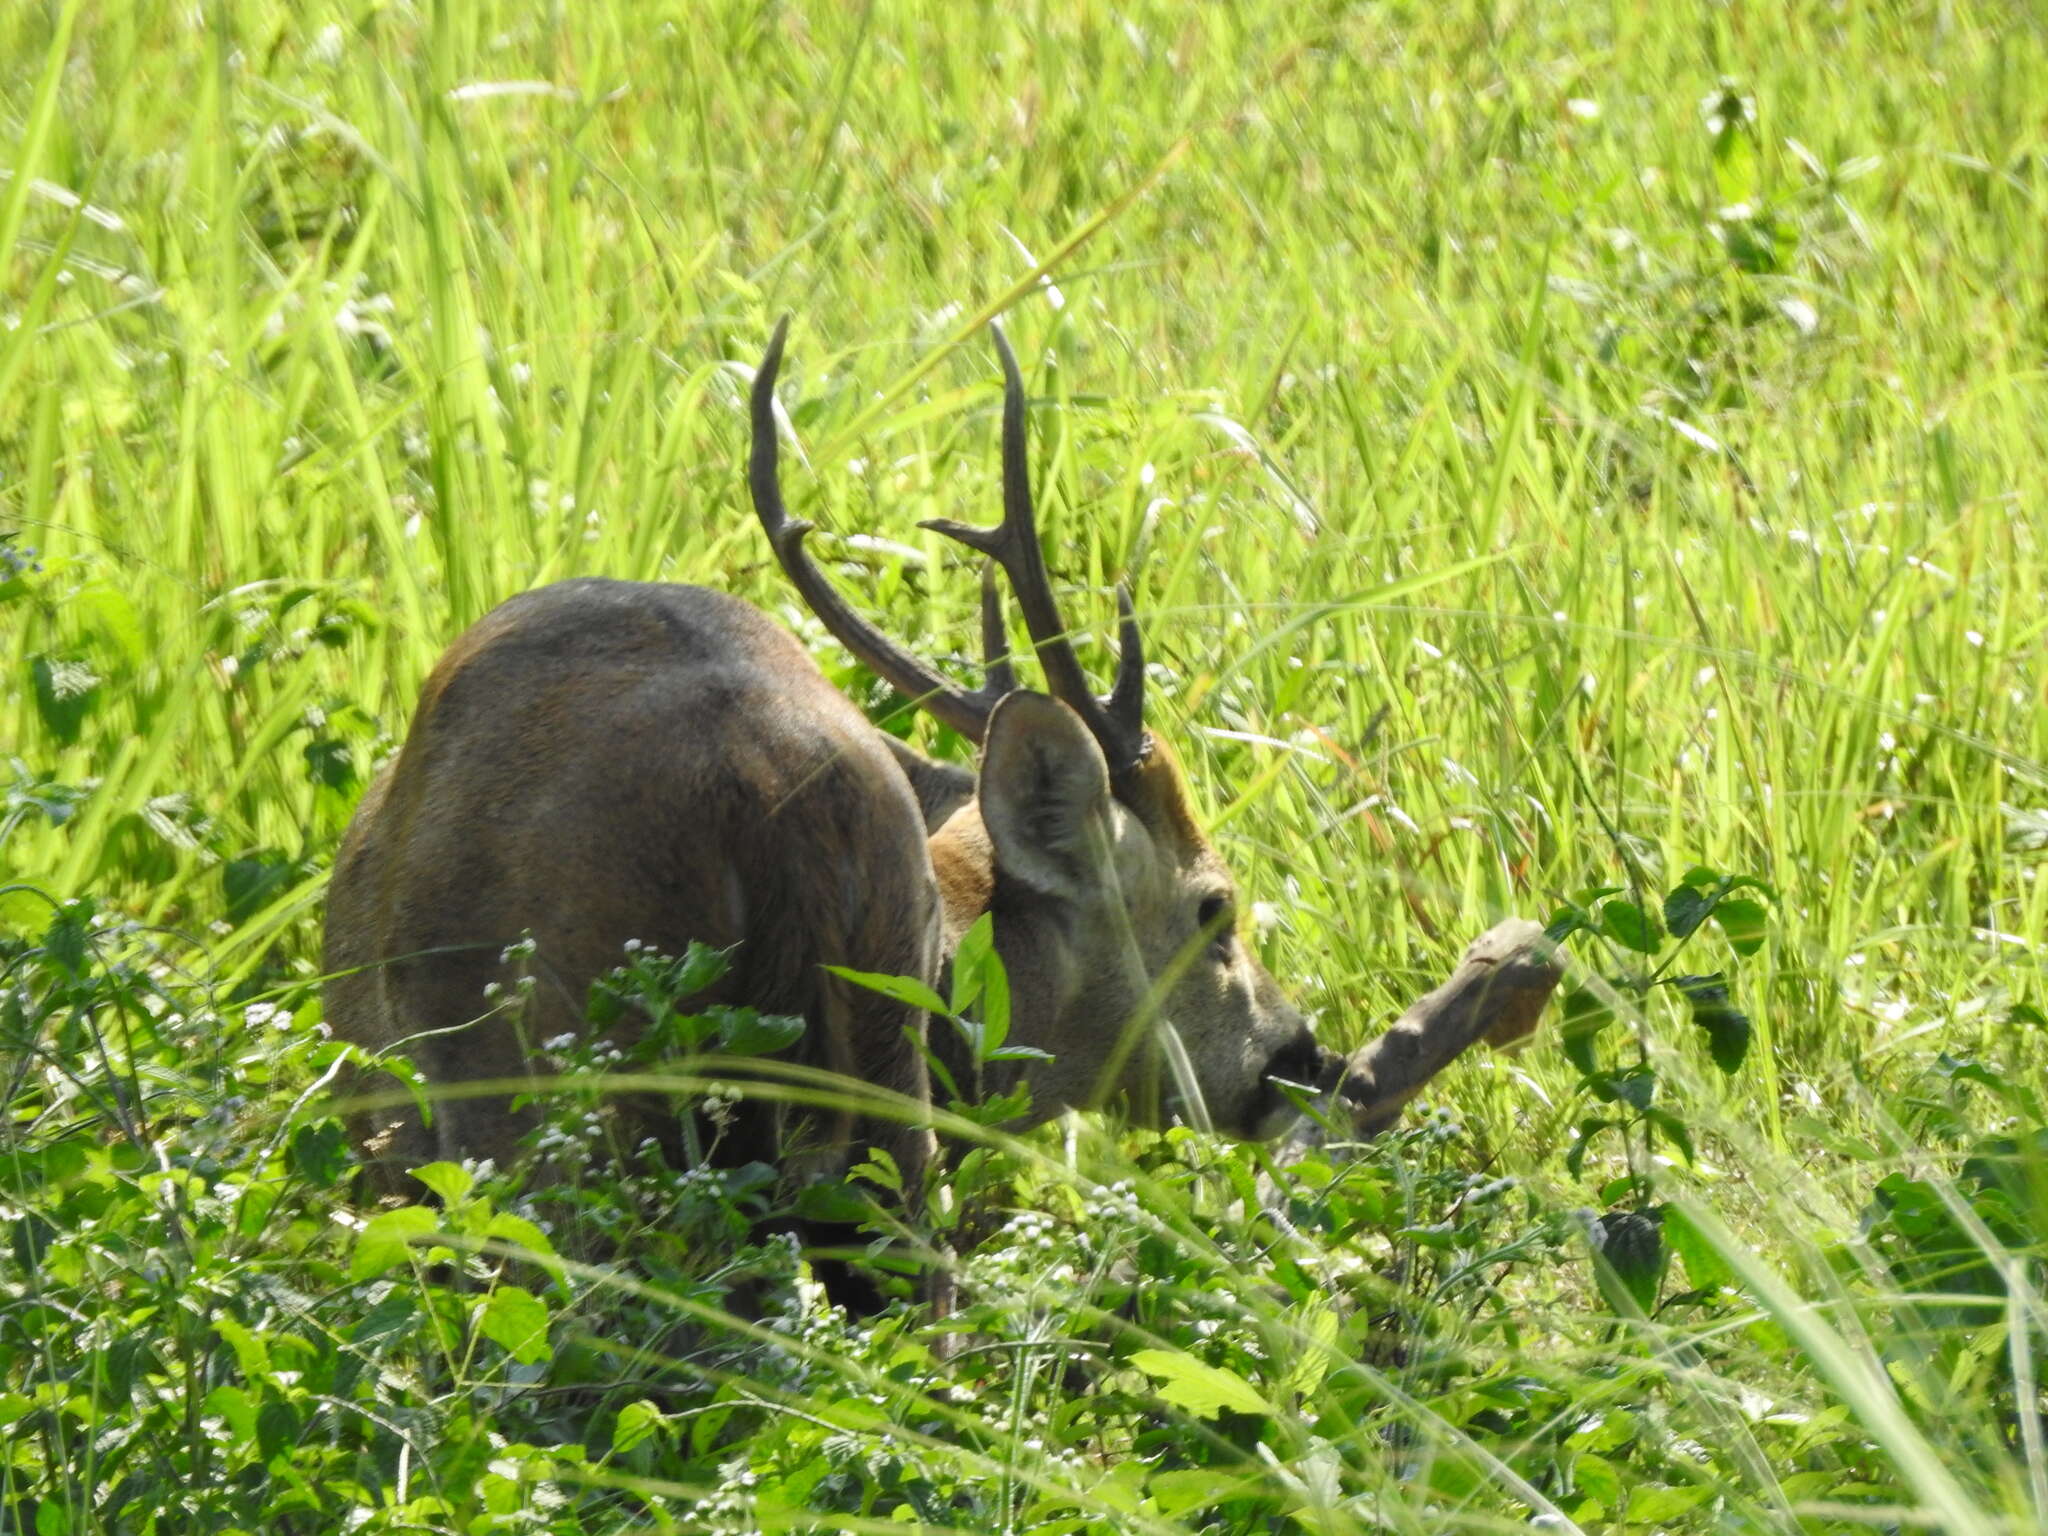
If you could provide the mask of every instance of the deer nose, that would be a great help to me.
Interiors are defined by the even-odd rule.
[[[1344,1066],[1344,1059],[1320,1045],[1304,1023],[1297,1033],[1278,1049],[1269,1060],[1264,1076],[1304,1084],[1324,1092],[1336,1084]]]

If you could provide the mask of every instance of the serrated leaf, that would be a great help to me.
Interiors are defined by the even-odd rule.
[[[727,974],[731,963],[728,951],[692,939],[681,959],[673,968],[667,980],[673,999],[680,1001],[707,989]]]
[[[827,964],[822,969],[855,985],[931,1013],[944,1015],[949,1012],[945,1002],[930,986],[912,977],[862,971]]]
[[[1622,1496],[1622,1485],[1619,1473],[1612,1462],[1592,1452],[1581,1452],[1572,1460],[1572,1475],[1578,1491],[1582,1496],[1596,1500],[1610,1512],[1618,1506]]]
[[[32,695],[42,724],[60,744],[70,745],[76,741],[83,721],[98,699],[102,679],[85,663],[76,659],[36,654],[28,663]]]
[[[1661,944],[1661,935],[1654,920],[1633,902],[1622,900],[1608,900],[1600,911],[1601,929],[1608,936],[1625,947],[1642,954],[1655,955]]]
[[[1761,903],[1748,898],[1730,897],[1718,903],[1712,913],[1713,919],[1736,952],[1745,956],[1753,953],[1762,946],[1767,935],[1768,913]]]
[[[1200,1419],[1212,1419],[1222,1410],[1271,1416],[1274,1410],[1249,1382],[1232,1370],[1207,1364],[1179,1351],[1148,1349],[1135,1352],[1130,1358],[1132,1364],[1159,1383],[1158,1396]]]
[[[350,1277],[353,1282],[374,1278],[403,1262],[412,1243],[436,1231],[439,1225],[436,1213],[422,1206],[406,1206],[381,1213],[371,1218],[358,1236],[350,1261]]]
[[[456,1205],[469,1193],[475,1182],[473,1174],[456,1163],[445,1161],[438,1161],[410,1170],[412,1176],[423,1184],[447,1205]]]
[[[1711,1058],[1724,1074],[1731,1075],[1742,1066],[1753,1036],[1753,1024],[1744,1013],[1733,1005],[1721,973],[1673,977],[1668,981],[1688,1002],[1694,1024],[1707,1033]]]
[[[1623,1071],[1602,1071],[1589,1074],[1585,1080],[1586,1089],[1604,1103],[1623,1103],[1640,1112],[1648,1109],[1654,1099],[1657,1083],[1655,1069],[1645,1066],[1637,1066]]]
[[[1607,1212],[1596,1220],[1600,1259],[1638,1310],[1647,1315],[1653,1311],[1668,1260],[1661,1233],[1661,1210]]]
[[[83,974],[89,950],[89,931],[94,909],[89,899],[67,902],[45,931],[41,943],[45,958],[54,962],[74,978]]]
[[[1675,887],[1665,897],[1663,907],[1666,928],[1674,938],[1687,938],[1706,921],[1713,904],[1712,896],[1688,884]]]
[[[500,1284],[476,1305],[476,1322],[479,1332],[504,1349],[520,1364],[530,1364],[550,1358],[553,1352],[548,1338],[549,1316],[545,1303],[524,1288],[514,1285]]]

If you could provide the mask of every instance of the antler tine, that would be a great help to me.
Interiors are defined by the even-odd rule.
[[[931,519],[920,524],[980,551],[1002,567],[1016,596],[1051,693],[1081,715],[1102,748],[1114,773],[1142,761],[1149,747],[1143,724],[1143,653],[1128,593],[1120,589],[1120,648],[1116,683],[1108,699],[1098,699],[1089,689],[1057,605],[1039,543],[1029,482],[1025,393],[1018,365],[1000,325],[988,326],[1003,370],[1002,456],[1003,518],[996,528],[983,528],[947,519]]]
[[[1135,743],[1135,756],[1141,758],[1145,753],[1147,740],[1143,717],[1144,709],[1145,660],[1142,641],[1129,588],[1120,582],[1117,591],[1119,614],[1119,640],[1117,670],[1111,693],[1105,701],[1107,715],[1123,738]]]
[[[998,698],[1016,689],[1015,673],[1009,658],[1008,641],[999,585],[996,580],[996,567],[992,561],[984,561],[981,579],[981,621],[985,675],[984,690]]]
[[[779,453],[774,392],[789,323],[786,313],[778,322],[754,379],[750,399],[751,436],[749,478],[753,504],[781,567],[813,613],[858,660],[943,723],[979,744],[983,740],[989,716],[997,700],[1014,687],[1005,658],[991,664],[988,685],[971,693],[958,688],[912,654],[897,645],[847,603],[809,559],[803,542],[815,525],[788,516],[779,487]],[[984,639],[989,635],[988,598],[984,596]],[[995,633],[1001,635],[1000,607],[995,610]]]

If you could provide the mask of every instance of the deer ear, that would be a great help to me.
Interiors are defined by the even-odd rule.
[[[979,808],[1000,870],[1045,895],[1074,898],[1094,884],[1095,839],[1106,837],[1110,790],[1107,766],[1100,748],[1079,716],[1067,706],[1043,694],[1021,690],[1006,695],[995,707],[987,726],[978,790]]]

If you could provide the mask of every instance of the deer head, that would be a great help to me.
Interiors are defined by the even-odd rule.
[[[988,911],[1014,999],[1011,1040],[1051,1054],[1029,1070],[1035,1116],[1120,1101],[1141,1122],[1158,1125],[1171,1116],[1243,1138],[1275,1135],[1294,1115],[1275,1079],[1329,1086],[1342,1071],[1241,938],[1236,884],[1200,826],[1174,753],[1146,727],[1143,644],[1128,591],[1119,589],[1120,641],[1115,684],[1105,697],[1091,692],[1060,614],[1040,546],[1028,476],[1025,391],[1013,354],[998,328],[990,327],[1003,370],[1002,463],[1003,519],[991,529],[940,519],[923,524],[985,555],[982,585],[985,684],[968,692],[888,637],[847,604],[808,557],[803,541],[813,525],[788,517],[779,489],[773,397],[788,319],[775,332],[752,387],[750,481],[754,504],[784,572],[825,627],[878,676],[981,748],[980,774],[930,826],[930,859],[943,897],[946,964],[969,924]],[[995,571],[999,566],[1015,596],[1048,689],[1041,694],[1016,687]]]

